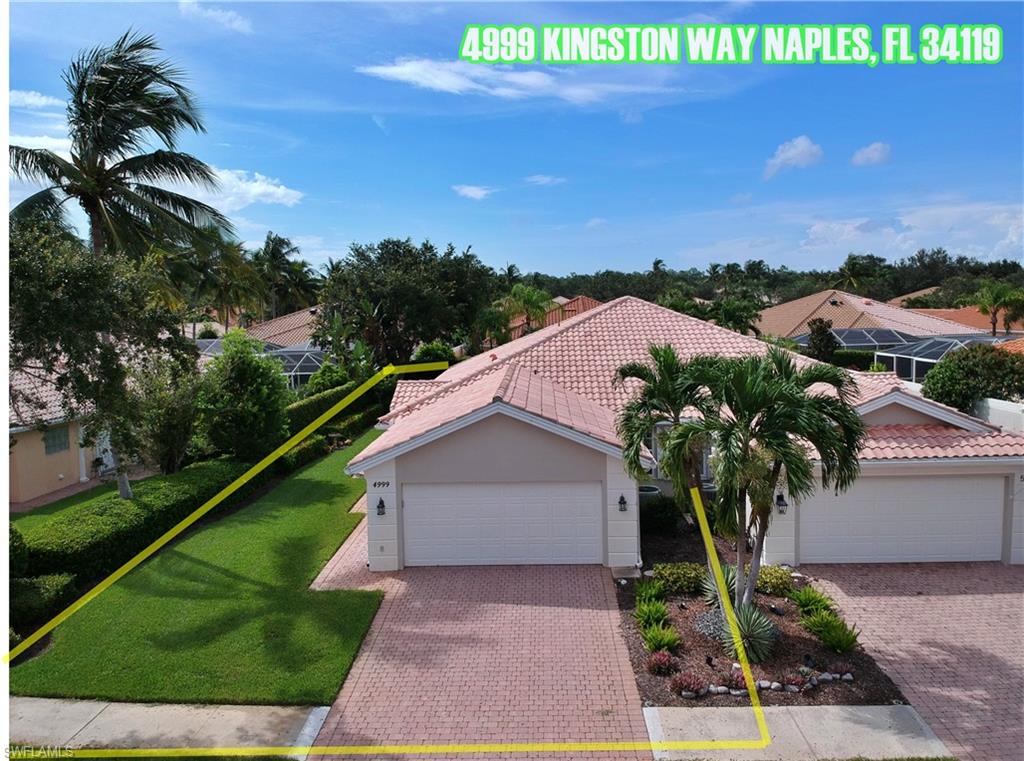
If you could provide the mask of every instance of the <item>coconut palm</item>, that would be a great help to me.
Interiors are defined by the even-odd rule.
[[[538,288],[522,283],[518,283],[513,286],[508,294],[495,302],[495,306],[502,310],[508,318],[523,317],[524,321],[524,333],[531,332],[535,323],[542,322],[548,311],[557,305],[549,294]]]
[[[991,335],[996,337],[997,333],[1000,312],[1012,311],[1022,298],[1020,290],[1005,282],[986,282],[974,295],[958,300],[961,305],[974,305],[979,312],[989,318],[991,327]]]
[[[189,184],[214,188],[216,183],[215,171],[194,156],[175,150],[181,132],[205,130],[192,94],[181,82],[182,73],[157,55],[160,49],[153,38],[128,32],[110,46],[96,47],[79,55],[62,75],[70,95],[66,111],[71,147],[68,158],[48,149],[10,146],[11,167],[15,176],[45,185],[10,212],[15,219],[40,214],[62,218],[67,201],[77,202],[87,215],[92,252],[98,256],[112,249],[142,258],[158,235],[168,234],[181,241],[195,238],[201,228],[212,225],[228,228],[227,220],[210,206],[165,186]],[[118,483],[120,496],[131,499],[132,494],[126,473],[119,467]],[[156,140],[163,148],[145,151]]]
[[[698,441],[712,440],[715,448],[714,473],[722,506],[734,512],[737,527],[746,527],[737,543],[735,606],[752,603],[771,512],[771,496],[783,482],[795,503],[815,491],[815,468],[821,468],[821,487],[845,491],[859,475],[858,455],[864,439],[864,424],[851,403],[856,386],[848,372],[829,364],[815,363],[797,367],[791,354],[772,346],[765,355],[721,359],[711,367],[714,376],[704,380],[712,395],[700,418],[687,419],[672,427],[664,439],[665,459],[670,467],[684,459]],[[744,580],[746,533],[754,530],[754,543],[749,578]],[[746,519],[749,496],[754,496],[749,524]]]

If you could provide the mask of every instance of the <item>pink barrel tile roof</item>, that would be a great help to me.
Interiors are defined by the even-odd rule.
[[[50,424],[63,421],[68,417],[61,394],[56,385],[55,379],[40,372],[27,373],[22,371],[12,371],[9,380],[9,386],[11,394],[11,404],[9,410],[9,425],[13,427],[34,426],[45,423]]]
[[[562,387],[558,384],[523,366],[512,363],[487,369],[466,379],[447,384],[444,388],[390,418],[390,425],[384,433],[351,461],[350,467],[356,468],[365,460],[495,403],[503,403],[613,446],[620,446],[613,412]]]
[[[446,384],[442,381],[432,380],[398,380],[390,405],[389,412],[408,405]]]
[[[916,424],[912,425],[885,425],[869,427],[867,440],[860,456],[860,460],[927,459],[954,457],[1024,457],[1024,435],[1010,432],[996,431],[978,433],[949,426]]]
[[[309,307],[250,326],[245,330],[249,335],[259,340],[276,344],[280,346],[290,346],[311,340],[315,324],[318,307]]]
[[[977,329],[949,320],[861,296],[832,289],[783,303],[763,310],[758,324],[759,329],[766,334],[781,337],[791,338],[808,333],[807,321],[816,318],[831,320],[833,328],[887,328],[899,330],[920,337],[978,333]]]

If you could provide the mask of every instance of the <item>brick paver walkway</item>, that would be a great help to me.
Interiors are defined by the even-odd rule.
[[[960,761],[1020,761],[1024,752],[1024,567],[987,563],[940,564],[818,565],[801,567],[801,571],[815,577],[815,585],[835,598],[846,617],[861,628],[861,641],[898,685],[911,703]]]
[[[339,745],[561,742],[648,741],[638,692],[621,634],[613,580],[606,568],[591,566],[415,568],[392,574],[370,573],[366,568],[365,523],[353,533],[314,583],[314,588],[383,588],[386,597],[356,661],[321,730],[316,745]],[[650,759],[649,752],[570,754],[585,759]],[[511,758],[513,753],[482,755],[486,758]],[[542,759],[544,754],[529,754],[530,759]]]

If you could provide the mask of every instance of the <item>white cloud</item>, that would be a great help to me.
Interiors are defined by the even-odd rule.
[[[588,229],[592,229],[604,226],[607,224],[608,220],[604,218],[598,217],[593,217],[587,221],[583,226]]]
[[[561,184],[566,182],[566,178],[541,174],[535,174],[524,178],[525,182],[532,185],[543,186],[548,186]]]
[[[495,188],[483,186],[459,184],[452,186],[453,191],[458,195],[465,198],[478,201],[483,200],[495,192],[497,192]]]
[[[764,179],[769,180],[782,170],[788,168],[805,168],[820,162],[824,156],[823,149],[804,134],[778,146],[775,153],[766,163],[764,171]]]
[[[206,21],[241,34],[251,34],[253,30],[250,20],[235,11],[208,7],[200,4],[197,0],[179,0],[178,4],[179,12],[183,17]]]
[[[855,151],[851,158],[851,163],[855,166],[866,166],[883,164],[888,163],[891,157],[891,146],[886,143],[876,141]]]
[[[38,148],[50,150],[66,158],[70,157],[71,142],[70,138],[64,137],[55,137],[44,135],[10,135],[9,144],[13,146],[18,146],[26,148]]]
[[[9,95],[10,107],[34,110],[48,108],[65,106],[65,102],[57,98],[45,95],[35,91],[10,90]]]
[[[375,125],[386,135],[390,135],[390,128],[386,120],[383,116],[377,115],[376,114],[371,116],[371,118]]]
[[[383,79],[405,83],[424,89],[458,95],[483,95],[509,100],[532,98],[554,98],[578,105],[593,104],[615,96],[625,95],[670,93],[676,90],[658,83],[651,84],[639,81],[590,80],[572,70],[551,70],[558,73],[538,70],[520,70],[509,66],[477,65],[462,61],[448,61],[418,58],[401,58],[390,64],[357,67],[356,72]]]
[[[257,203],[280,205],[292,207],[299,203],[304,194],[300,191],[288,187],[278,180],[258,173],[244,170],[214,168],[220,186],[214,191],[190,187],[188,191],[193,197],[197,197],[225,213],[229,213],[240,210]]]

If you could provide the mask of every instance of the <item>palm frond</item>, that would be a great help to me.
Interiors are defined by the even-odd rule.
[[[211,167],[190,154],[163,150],[158,150],[149,153],[128,157],[109,168],[108,174],[127,181],[147,183],[162,181],[197,185],[214,190],[218,185],[217,176]]]

